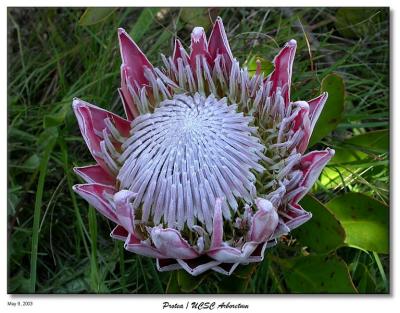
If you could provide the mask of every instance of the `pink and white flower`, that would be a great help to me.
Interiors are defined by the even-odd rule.
[[[195,27],[192,33],[189,54],[177,39],[172,57],[162,56],[164,67],[158,68],[153,66],[135,43],[123,29],[118,30],[122,60],[120,96],[126,113],[125,119],[79,99],[73,99],[73,108],[83,137],[97,164],[75,168],[75,172],[87,183],[74,186],[74,190],[116,225],[110,237],[125,241],[125,250],[157,259],[157,267],[161,272],[182,268],[194,276],[211,269],[229,276],[238,265],[262,261],[266,248],[275,245],[279,237],[309,220],[312,216],[297,203],[309,190],[335,152],[330,149],[305,153],[314,126],[327,99],[327,93],[308,101],[290,101],[291,76],[297,41],[289,40],[274,60],[275,70],[265,78],[259,67],[252,76],[232,55],[222,21],[218,17],[208,40],[202,27]]]

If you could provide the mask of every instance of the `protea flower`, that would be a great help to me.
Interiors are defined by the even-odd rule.
[[[297,203],[308,191],[334,153],[331,149],[310,152],[304,155],[310,136],[328,95],[325,93],[309,101],[290,102],[290,91],[292,68],[297,42],[291,39],[274,59],[274,71],[265,78],[259,66],[253,76],[232,55],[221,18],[217,18],[208,42],[203,27],[193,28],[189,54],[177,39],[172,57],[161,55],[164,68],[154,67],[123,28],[118,31],[122,59],[120,95],[126,115],[126,119],[76,98],[72,104],[83,137],[97,164],[74,169],[87,184],[74,185],[74,190],[106,217],[116,224],[110,237],[125,241],[125,250],[156,259],[158,271],[167,271],[182,268],[192,275],[197,275],[211,269],[229,276],[238,265],[262,261],[265,249],[276,244],[279,237],[306,222],[312,216]]]

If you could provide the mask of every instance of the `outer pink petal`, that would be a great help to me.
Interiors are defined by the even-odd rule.
[[[132,206],[131,201],[137,194],[129,190],[122,190],[114,194],[114,199],[116,210],[116,214],[120,225],[121,225],[130,233],[134,233],[134,211]]]
[[[217,198],[216,201],[214,210],[213,227],[213,231],[211,239],[210,249],[212,249],[221,246],[223,237],[223,223],[221,205],[222,207],[222,202],[220,198]]]
[[[116,215],[113,209],[110,204],[105,197],[105,193],[112,195],[115,193],[115,188],[106,185],[96,184],[79,184],[73,186],[73,190],[77,193],[96,209],[103,215],[114,222],[118,224],[118,220]]]
[[[325,92],[318,96],[318,97],[308,101],[309,107],[309,115],[311,123],[310,128],[312,134],[312,132],[314,127],[319,117],[328,98],[328,94],[329,93]]]
[[[191,66],[194,71],[196,70],[196,56],[200,55],[205,56],[208,62],[210,63],[211,59],[208,50],[208,46],[207,42],[206,35],[203,28],[201,27],[195,27],[192,32],[191,37],[191,44],[190,51],[191,49],[190,58],[190,62]]]
[[[211,269],[214,270],[214,271],[225,275],[230,276],[240,263],[224,263],[214,267]]]
[[[153,242],[156,248],[164,255],[169,258],[182,259],[192,259],[198,257],[198,253],[191,247],[187,241],[183,239],[181,235],[177,230],[169,228],[165,229],[158,227],[153,227],[150,235]]]
[[[149,257],[156,258],[166,259],[168,257],[161,253],[159,250],[147,243],[138,239],[134,234],[130,233],[126,241],[124,246],[126,250],[137,254]]]
[[[144,74],[145,66],[153,70],[153,67],[144,54],[136,44],[126,32],[123,28],[119,28],[118,31],[120,46],[120,50],[123,63],[126,67],[127,73],[127,77],[130,78],[132,86],[136,86],[135,81],[141,86],[146,85],[148,82]]]
[[[295,133],[298,129],[302,129],[304,133],[303,137],[299,143],[296,148],[299,153],[304,153],[304,152],[307,148],[311,134],[311,127],[309,115],[309,106],[307,102],[303,101],[302,101],[297,102],[297,103],[301,109],[296,117],[293,122],[292,128]]]
[[[258,243],[254,242],[248,242],[243,245],[241,250],[227,245],[207,251],[207,255],[216,260],[223,263],[244,263],[248,262],[249,257],[257,247]]]
[[[293,217],[293,218],[289,220],[286,222],[286,226],[292,230],[298,227],[306,222],[310,219],[311,219],[312,215],[311,213],[306,211],[298,204],[289,204],[289,208],[287,213]]]
[[[231,51],[227,37],[222,20],[219,16],[215,21],[208,43],[208,50],[213,61],[219,53],[224,57],[227,68],[230,70],[232,65],[233,60],[233,56]]]
[[[282,219],[280,219],[277,227],[272,237],[274,239],[281,237],[282,235],[286,235],[290,232],[290,228],[286,225]]]
[[[190,266],[191,265],[187,262],[191,260],[184,260],[178,259],[177,261],[183,269],[187,271],[190,274],[194,276],[195,276],[199,275],[212,268],[219,265],[221,263],[220,262],[212,260],[205,263],[200,264],[194,267]]]
[[[276,240],[270,240],[272,241],[267,241],[263,243],[260,243],[251,255],[249,256],[248,261],[249,263],[260,262],[264,259],[264,256],[266,248],[269,248],[274,246],[278,243],[277,242]]]
[[[259,243],[267,240],[274,232],[278,224],[279,217],[275,209],[270,201],[260,198],[256,198],[256,204],[258,211],[253,215],[252,222],[250,230],[250,240]]]
[[[187,58],[185,59],[189,60],[189,56],[183,47],[181,43],[177,38],[175,41],[175,42],[173,54],[173,60],[177,66],[177,59],[182,58],[182,59]],[[185,55],[182,55],[182,51],[183,53]]]
[[[103,139],[99,136],[106,127],[105,120],[107,117],[113,122],[120,133],[124,136],[128,136],[130,129],[130,122],[112,113],[76,98],[73,102],[73,109],[75,114],[83,137],[92,155],[97,162],[104,170],[109,171],[107,166],[101,157],[98,156],[101,155],[100,141]]]
[[[125,241],[129,235],[128,231],[123,227],[121,225],[117,225],[112,231],[109,236],[115,239]]]
[[[123,64],[121,66],[121,88],[118,89],[120,96],[121,99],[123,103],[124,110],[128,120],[132,120],[139,115],[139,112],[131,94],[128,88],[128,84],[127,82],[129,75],[127,67],[127,65]]]
[[[300,193],[293,198],[291,202],[296,203],[307,193],[319,176],[322,170],[334,155],[335,151],[332,149],[328,148],[323,151],[313,151],[303,156],[300,162],[300,169],[303,173],[303,177],[299,183],[299,187],[303,187]]]
[[[81,167],[76,167],[74,168],[74,172],[78,175],[84,180],[88,183],[96,183],[106,185],[115,186],[115,181],[116,183],[115,177],[112,176],[99,165],[97,163],[96,165],[92,165]]]
[[[163,272],[177,270],[181,268],[181,266],[176,259],[158,259],[157,257],[156,264],[158,271]]]
[[[288,42],[275,58],[274,63],[275,69],[270,75],[269,79],[272,83],[271,93],[275,93],[278,87],[282,88],[285,86],[288,87],[284,89],[283,98],[284,96],[285,105],[288,105],[290,98],[290,88],[291,84],[292,68],[297,45],[296,41],[293,39]]]

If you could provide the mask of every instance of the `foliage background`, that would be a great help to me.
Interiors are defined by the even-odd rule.
[[[123,9],[9,8],[8,16],[8,293],[163,293],[167,292],[226,293],[389,293],[389,287],[389,8],[227,8],[209,9],[127,8]],[[92,163],[71,110],[72,97],[78,97],[120,114],[123,110],[118,95],[120,60],[116,29],[124,26],[155,65],[161,65],[160,51],[167,55],[172,52],[173,39],[177,36],[188,46],[190,31],[195,24],[210,30],[211,22],[218,14],[223,18],[233,52],[240,62],[253,69],[257,58],[261,60],[266,73],[272,70],[271,61],[282,45],[292,37],[299,42],[293,72],[292,100],[307,100],[319,95],[320,90],[328,90],[331,95],[311,141],[315,148],[334,147],[336,155],[313,188],[312,193],[303,200],[303,206],[313,213],[313,219],[298,230],[283,238],[277,246],[267,251],[265,259],[259,266],[241,266],[235,275],[228,278],[215,273],[209,273],[194,279],[182,272],[158,273],[153,260],[125,252],[121,243],[108,238],[112,225],[72,192],[71,186],[79,181],[72,171],[73,166]]]

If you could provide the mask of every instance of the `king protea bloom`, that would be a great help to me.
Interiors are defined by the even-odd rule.
[[[309,190],[335,152],[330,149],[305,153],[314,126],[329,95],[325,93],[309,101],[290,101],[290,92],[292,69],[296,47],[296,40],[288,41],[274,60],[274,71],[265,78],[259,66],[253,75],[233,57],[222,21],[219,17],[215,23],[208,41],[202,26],[193,29],[189,54],[178,39],[171,57],[162,56],[163,68],[154,67],[124,29],[117,30],[122,58],[120,95],[126,115],[126,119],[79,99],[74,99],[73,106],[83,138],[97,164],[75,168],[75,172],[87,183],[74,186],[74,190],[102,214],[116,224],[110,237],[125,241],[125,250],[156,259],[158,271],[168,271],[182,268],[192,275],[198,275],[210,269],[230,276],[238,265],[262,261],[266,248],[276,245],[278,238],[309,220],[312,216],[297,203]]]

